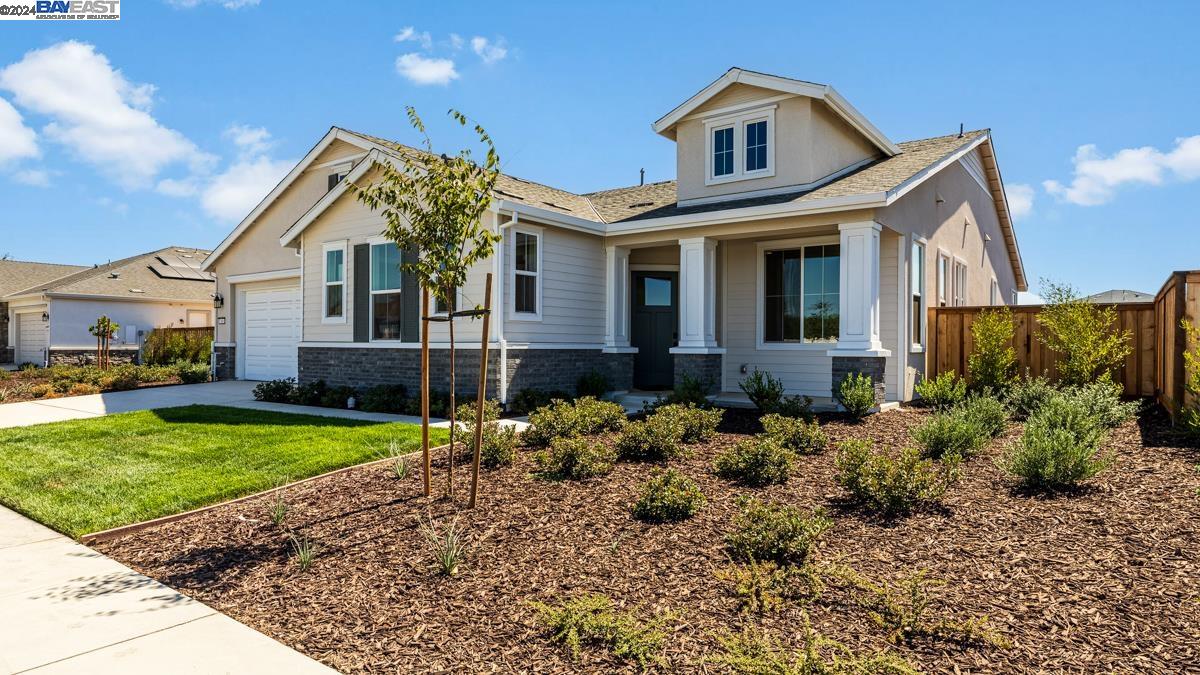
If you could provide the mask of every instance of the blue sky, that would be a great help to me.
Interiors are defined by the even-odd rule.
[[[578,192],[634,184],[644,166],[648,181],[673,178],[673,145],[650,130],[650,123],[733,66],[832,84],[896,142],[990,126],[1011,200],[1020,207],[1016,230],[1032,280],[1046,275],[1091,292],[1117,287],[1154,292],[1171,269],[1200,268],[1200,55],[1193,47],[1200,11],[1195,4],[913,3],[604,3],[341,3],[268,0],[125,0],[120,23],[1,22],[0,36],[0,256],[88,264],[168,245],[215,246],[249,208],[334,124],[413,143],[402,109],[411,103],[430,121],[435,142],[452,151],[466,141],[443,121],[446,108],[457,107],[483,123],[496,139],[507,172]]]

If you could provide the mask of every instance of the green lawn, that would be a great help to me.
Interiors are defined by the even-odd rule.
[[[268,489],[286,481],[295,480],[386,456],[390,441],[396,440],[403,452],[420,449],[420,425],[371,422],[213,406],[190,406],[119,414],[106,417],[0,430],[0,502],[68,535],[75,536],[176,513]],[[445,443],[447,433],[445,429],[432,429],[431,444]]]

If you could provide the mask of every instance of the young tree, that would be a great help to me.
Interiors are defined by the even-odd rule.
[[[501,236],[484,227],[482,219],[491,201],[491,195],[499,176],[499,158],[491,138],[480,124],[473,125],[474,132],[487,151],[483,163],[474,162],[470,149],[465,149],[452,156],[436,154],[424,124],[413,107],[406,106],[409,123],[422,137],[423,153],[402,153],[403,160],[395,163],[380,163],[377,177],[368,185],[347,184],[360,202],[382,215],[386,224],[384,235],[401,249],[417,252],[416,261],[403,263],[402,268],[413,275],[444,306],[454,308],[455,291],[465,284],[468,271],[475,264],[490,257]],[[454,312],[450,312],[448,319],[450,350],[450,461],[447,493],[452,496],[456,423],[456,390]],[[470,123],[464,113],[451,109],[447,114],[462,127]]]
[[[89,333],[97,338],[97,366],[101,369],[107,370],[110,366],[109,359],[109,342],[116,334],[120,327],[118,323],[103,315],[97,319],[95,324],[89,326]]]
[[[1017,367],[1016,356],[1012,343],[1016,327],[1011,309],[1005,306],[995,309],[984,309],[975,318],[971,325],[973,340],[973,350],[968,360],[968,370],[971,386],[978,390],[990,388],[999,391],[1006,390],[1016,376]]]
[[[1130,343],[1131,333],[1118,328],[1118,313],[1113,306],[1102,306],[1088,301],[1078,295],[1073,287],[1042,278],[1042,295],[1045,299],[1045,306],[1038,318],[1044,329],[1037,336],[1046,346],[1061,356],[1058,366],[1059,377],[1066,385],[1080,385],[1099,380],[1110,381],[1112,376],[1132,350]]]

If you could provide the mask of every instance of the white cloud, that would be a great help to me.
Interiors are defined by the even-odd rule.
[[[218,4],[224,8],[234,10],[243,8],[256,6],[260,4],[260,0],[167,0],[167,4],[180,9],[190,9],[202,4]]]
[[[188,197],[196,194],[199,190],[199,185],[197,179],[188,177],[190,178],[179,179],[167,178],[159,181],[156,187],[157,191],[162,194],[173,197]]]
[[[238,161],[213,179],[205,188],[201,196],[201,205],[208,214],[220,220],[235,222],[245,217],[296,164],[291,161],[274,160],[264,155]]]
[[[459,77],[453,60],[440,58],[428,58],[417,53],[409,53],[396,58],[396,68],[398,73],[416,85],[446,85]]]
[[[0,87],[13,93],[16,105],[52,118],[43,130],[46,136],[68,147],[86,161],[101,169],[116,182],[128,188],[145,187],[167,166],[184,163],[193,171],[203,171],[215,161],[214,157],[202,151],[181,133],[161,125],[149,112],[154,86],[132,83],[90,44],[69,41],[26,53],[22,60],[0,70]]]
[[[1021,218],[1027,215],[1032,211],[1035,194],[1035,190],[1032,186],[1025,184],[1009,184],[1005,190],[1010,212],[1015,219]]]
[[[0,99],[0,164],[23,158],[37,157],[39,153],[36,132],[25,125],[19,112],[5,99]]]
[[[433,41],[429,32],[417,32],[413,26],[406,26],[399,31],[394,38],[395,43],[409,42],[409,41],[418,43],[422,49],[427,50],[432,49]]]
[[[504,39],[500,38],[493,42],[481,36],[474,36],[471,41],[472,49],[482,60],[487,65],[491,65],[503,59],[507,56],[508,50]]]
[[[1069,185],[1056,180],[1047,180],[1042,183],[1047,192],[1063,201],[1082,206],[1100,205],[1111,201],[1119,187],[1130,184],[1161,185],[1167,177],[1186,182],[1200,178],[1200,135],[1175,139],[1174,147],[1168,153],[1149,146],[1121,150],[1110,156],[1103,156],[1094,144],[1080,145],[1073,159],[1074,175]]]
[[[16,182],[26,185],[37,187],[49,187],[51,174],[49,171],[41,169],[26,169],[15,172],[12,177]]]
[[[459,50],[463,47],[464,43],[464,39],[460,35],[455,33],[451,33],[449,37],[449,46],[454,50]]]
[[[253,127],[235,124],[230,126],[224,133],[225,137],[229,138],[239,149],[243,155],[259,155],[269,150],[274,143],[269,132],[264,127]]]

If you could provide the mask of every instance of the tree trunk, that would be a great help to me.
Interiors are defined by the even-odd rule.
[[[484,411],[486,399],[486,382],[488,359],[488,345],[490,329],[492,274],[488,273],[485,280],[484,311],[481,335],[480,368],[477,392],[474,435],[474,451],[472,461],[472,478],[468,508],[475,508],[477,501],[483,436],[484,416]]]
[[[450,424],[448,481],[447,496],[453,501],[455,456],[456,452],[455,442],[456,428],[456,397],[455,390],[456,386],[455,373],[455,343],[453,305],[447,301],[450,308],[448,315],[449,337],[449,380],[450,384],[449,401],[450,408],[449,412]]]

